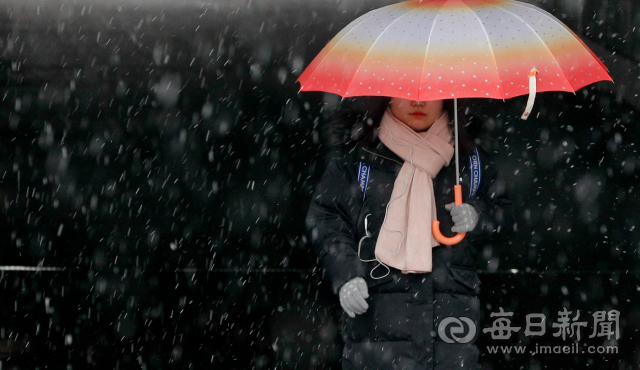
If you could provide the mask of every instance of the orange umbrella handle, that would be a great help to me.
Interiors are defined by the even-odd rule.
[[[437,241],[444,245],[454,245],[462,241],[467,233],[459,233],[455,236],[450,238],[445,237],[440,231],[440,222],[436,220],[432,222],[432,232],[434,236]],[[455,206],[463,204],[462,197],[462,189],[461,185],[454,185],[455,202]]]

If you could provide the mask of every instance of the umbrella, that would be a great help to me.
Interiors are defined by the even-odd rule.
[[[526,119],[530,114],[537,92],[554,91],[575,91],[594,82],[611,79],[604,65],[576,34],[552,15],[530,4],[511,0],[411,0],[376,9],[356,19],[335,36],[298,78],[302,91],[323,91],[337,94],[343,97],[366,96],[388,96],[421,101],[451,99],[457,104],[457,98],[489,98],[504,99],[530,94],[522,119]],[[456,112],[455,123],[456,171],[455,204],[462,204],[461,188],[459,184],[458,129]],[[433,231],[439,242],[448,245],[456,244],[465,237],[463,232],[452,238],[444,238],[434,220]]]

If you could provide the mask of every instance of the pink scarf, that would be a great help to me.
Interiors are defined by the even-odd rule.
[[[388,108],[381,121],[379,138],[386,146],[405,161],[395,181],[383,224],[378,237],[375,249],[375,256],[382,263],[398,269],[405,273],[422,273],[432,271],[432,248],[439,245],[433,236],[431,230],[431,224],[437,217],[433,185],[433,179],[443,167],[449,164],[454,154],[453,139],[448,126],[448,118],[445,112],[426,132],[416,132],[391,114]]]

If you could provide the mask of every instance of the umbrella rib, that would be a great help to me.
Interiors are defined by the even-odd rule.
[[[351,79],[348,84],[346,90],[345,88],[345,92],[348,91],[355,78],[355,77],[360,69],[360,68],[375,45],[386,31],[394,24],[406,15],[416,10],[412,9],[403,14],[399,17],[394,20],[387,26],[385,28],[378,36],[369,49],[358,66],[355,73],[354,74],[354,78]]]
[[[435,17],[434,18],[427,42],[427,46],[425,52],[425,53],[422,70],[420,75],[420,79],[421,79],[419,84],[418,99],[420,99],[420,95],[421,91],[420,87],[422,86],[422,80],[424,75],[427,59],[428,54],[430,47],[431,42],[431,38],[433,31],[434,28],[441,11],[444,6],[445,2],[443,2]]]
[[[499,87],[503,100],[505,99],[505,95],[502,86],[502,79],[501,81],[499,70],[495,56],[492,44],[487,31],[484,25],[481,20],[478,16],[472,9],[472,8],[463,1],[461,1],[470,11],[478,21],[484,32],[491,52],[492,58],[494,62],[495,70],[498,77],[499,83],[498,87]]]
[[[572,92],[576,91],[570,81],[567,77],[562,68],[555,57],[553,53],[544,41],[536,31],[530,25],[517,15],[499,6],[493,5],[497,8],[500,9],[509,14],[515,17],[528,27],[546,48],[560,70],[566,80],[573,91]],[[515,1],[512,1],[513,5],[524,6]],[[524,7],[527,8],[529,7]]]
[[[364,19],[362,19],[359,23],[355,25],[338,40],[334,44],[331,49],[327,51],[322,59],[318,61],[314,69],[309,71],[307,75],[311,75],[323,62],[326,58],[338,45],[341,41],[354,31],[357,27],[377,14],[387,7],[383,7],[375,10],[368,14],[369,16]],[[354,20],[352,23],[356,21]]]
[[[576,35],[576,33],[563,23],[559,21],[554,17],[543,9],[534,8],[536,9],[533,9],[537,11],[561,26],[568,33],[572,36],[575,37],[578,42],[582,44],[585,48],[599,64],[605,72],[609,69],[600,59],[584,42],[580,37]],[[532,9],[528,4],[517,1],[511,1],[514,5],[518,5],[525,8]]]

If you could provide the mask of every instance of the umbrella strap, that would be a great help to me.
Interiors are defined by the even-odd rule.
[[[537,89],[537,84],[536,75],[538,71],[537,71],[535,67],[530,71],[529,82],[529,95],[526,107],[524,112],[520,119],[525,120],[529,117],[532,110],[535,100],[536,93]]]

